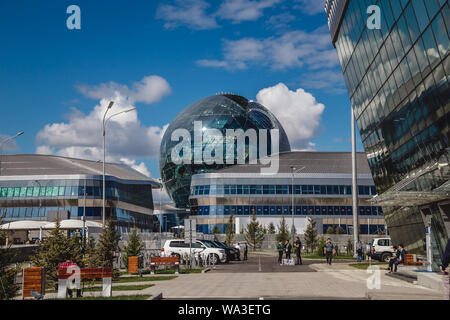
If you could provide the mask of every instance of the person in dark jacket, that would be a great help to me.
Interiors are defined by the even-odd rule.
[[[248,255],[247,257],[248,253],[248,246],[246,242],[244,244],[244,255],[243,259],[244,261],[248,260]]]
[[[302,243],[301,242],[299,236],[297,236],[296,239],[295,244],[296,252],[296,256],[297,260],[296,263],[298,266],[298,264],[302,265],[301,250]]]
[[[291,256],[292,246],[289,241],[290,240],[286,240],[285,245],[286,259],[291,259]]]
[[[440,267],[441,271],[441,272],[443,275],[447,275],[449,273],[445,271],[449,265],[450,261],[450,239],[449,239],[442,259],[442,263]]]
[[[278,255],[279,253],[278,262],[281,266],[282,262],[284,247],[284,243],[283,245],[282,241],[279,241],[278,246],[277,244]]]
[[[405,260],[406,250],[404,248],[403,244],[398,245],[399,255],[397,259],[395,259],[394,264],[394,272],[397,272],[397,268],[399,264],[404,264]]]

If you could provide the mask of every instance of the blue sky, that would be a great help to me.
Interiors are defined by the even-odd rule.
[[[159,178],[157,158],[160,138],[165,127],[183,108],[201,98],[220,92],[233,92],[263,103],[280,118],[295,148],[323,151],[351,151],[349,101],[336,55],[332,47],[321,2],[314,0],[234,0],[212,1],[193,0],[153,1],[83,1],[34,1],[17,0],[0,2],[0,94],[1,100],[0,135],[12,135],[24,129],[25,134],[5,148],[8,153],[48,153],[100,160],[101,136],[99,115],[110,99],[116,99],[115,112],[136,106],[137,110],[118,118],[110,123],[108,140],[110,161],[121,161]],[[69,30],[66,26],[67,6],[77,4],[81,10],[81,30]]]

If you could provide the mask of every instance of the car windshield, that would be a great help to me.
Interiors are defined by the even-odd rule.
[[[217,246],[222,248],[226,248],[226,246],[222,243],[217,241],[215,242],[214,242]]]
[[[203,241],[203,243],[206,247],[211,248],[215,247],[210,243],[206,241]]]

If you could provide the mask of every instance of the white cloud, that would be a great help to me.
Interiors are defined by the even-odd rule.
[[[325,0],[295,0],[297,4],[292,8],[296,9],[300,9],[303,13],[305,13],[309,15],[315,15],[319,13],[324,13]]]
[[[253,21],[259,19],[263,14],[263,10],[271,7],[275,5],[281,1],[279,0],[262,0],[258,1],[242,0],[225,0],[221,5],[217,13],[220,18],[226,20],[230,20],[234,23],[239,23],[243,21]]]
[[[102,139],[102,119],[107,106],[111,100],[115,102],[108,114],[111,115],[134,107],[134,101],[153,102],[167,93],[167,86],[161,86],[162,81],[158,80],[154,82],[151,77],[146,77],[140,83],[133,85],[133,89],[129,89],[125,86],[113,83],[90,87],[84,86],[81,91],[89,97],[102,97],[99,103],[87,115],[74,107],[66,122],[48,124],[38,133],[36,139],[38,146],[35,153],[49,154],[93,160],[99,160],[103,158]],[[134,110],[114,117],[107,123],[106,138],[107,161],[114,162],[122,162],[147,175],[150,174],[144,163],[137,163],[135,158],[157,158],[159,154],[160,141],[168,125],[162,127],[156,126],[147,127],[142,125],[138,118],[138,111]]]
[[[217,10],[210,10],[210,4],[204,0],[175,0],[168,4],[164,4],[159,6],[156,13],[156,18],[161,19],[165,21],[164,27],[168,29],[172,29],[183,26],[196,30],[214,29],[220,27],[217,21],[219,19],[224,20],[228,20],[236,24],[245,21],[254,21],[263,16],[263,11],[268,8],[272,7],[281,2],[281,0],[224,0],[220,5]]]
[[[221,67],[231,70],[240,69],[244,69],[252,65],[261,65],[270,67],[273,69],[284,69],[294,67],[301,67],[305,65],[310,69],[329,68],[334,67],[339,65],[339,61],[335,50],[332,48],[328,29],[324,26],[312,32],[306,32],[300,30],[287,32],[279,36],[262,39],[252,38],[245,38],[237,40],[224,40],[222,60],[216,59],[210,60],[206,59],[198,60],[197,64],[202,66]]]
[[[157,19],[162,19],[166,21],[164,25],[166,29],[172,29],[184,25],[190,28],[198,30],[207,29],[211,29],[219,27],[214,16],[207,14],[207,10],[210,6],[205,0],[176,0],[174,5],[162,5],[158,7],[156,15]]]
[[[133,82],[131,90],[128,86],[119,84],[114,82],[104,83],[97,86],[80,85],[76,87],[81,93],[87,97],[95,99],[101,99],[111,97],[118,93],[121,95],[126,96],[132,102],[143,102],[149,104],[159,101],[165,96],[171,93],[171,87],[165,79],[159,76],[151,75],[152,76],[147,76],[138,82]]]
[[[284,128],[288,136],[292,149],[309,150],[314,149],[314,145],[310,141],[315,135],[320,124],[322,114],[325,108],[323,104],[318,103],[314,97],[309,93],[300,88],[295,91],[291,91],[285,84],[280,83],[275,86],[263,89],[259,91],[256,97],[258,102],[267,107],[278,119]]]

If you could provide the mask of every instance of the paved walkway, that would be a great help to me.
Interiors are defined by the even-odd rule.
[[[144,284],[151,283],[155,286],[143,290],[135,291],[113,291],[113,296],[122,295],[147,294],[154,296],[162,293],[164,299],[237,299],[241,300],[262,298],[267,299],[378,299],[382,300],[413,299],[442,299],[442,292],[430,289],[398,279],[386,276],[386,270],[379,270],[380,289],[368,289],[367,279],[373,275],[364,270],[357,269],[341,261],[330,266],[318,260],[305,260],[305,266],[286,267],[288,266],[279,267],[270,256],[268,260],[262,258],[262,272],[259,271],[259,258],[257,264],[252,257],[251,262],[238,262],[220,266],[215,270],[202,274],[183,274],[172,280],[163,281],[128,283],[131,284]],[[93,293],[85,292],[85,296],[98,296],[98,292]],[[127,285],[125,282],[119,285]]]

